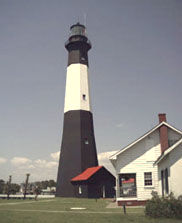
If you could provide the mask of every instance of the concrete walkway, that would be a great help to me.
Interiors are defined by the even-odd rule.
[[[108,208],[122,208],[117,205],[117,202],[111,202],[105,207]]]
[[[108,208],[118,208],[122,209],[123,207],[122,206],[118,206],[117,203],[118,202],[111,202],[105,207]],[[130,209],[135,208],[145,208],[145,206],[126,206],[126,208],[132,208]]]

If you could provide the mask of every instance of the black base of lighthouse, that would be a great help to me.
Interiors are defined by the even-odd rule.
[[[69,111],[64,114],[64,121],[62,141],[60,157],[58,172],[56,194],[56,196],[65,197],[76,197],[74,187],[71,183],[71,179],[79,174],[89,167],[97,166],[98,164],[96,148],[94,133],[93,124],[93,120],[92,113],[88,111],[80,110],[73,111]]]

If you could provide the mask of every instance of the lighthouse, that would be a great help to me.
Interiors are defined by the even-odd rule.
[[[56,196],[65,197],[75,197],[75,186],[71,183],[71,179],[75,177],[85,171],[86,169],[91,168],[98,166],[96,146],[94,132],[93,119],[93,115],[91,109],[90,94],[89,77],[88,66],[89,68],[88,56],[88,52],[91,48],[91,43],[87,37],[86,30],[85,26],[79,23],[70,26],[70,35],[67,42],[65,43],[65,47],[68,52],[68,60],[66,82],[65,98],[64,111],[64,119],[61,148],[59,164],[58,170],[57,181]]]

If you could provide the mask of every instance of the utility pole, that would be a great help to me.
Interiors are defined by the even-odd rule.
[[[28,184],[28,182],[30,174],[29,173],[27,174],[26,175],[25,187],[24,194],[24,198],[23,199],[27,198],[26,197],[27,190]]]
[[[7,183],[7,199],[9,199],[10,191],[10,189],[12,177],[10,174],[9,179]]]

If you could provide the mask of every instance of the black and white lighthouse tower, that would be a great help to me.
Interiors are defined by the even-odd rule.
[[[87,37],[86,33],[86,29],[84,25],[78,23],[71,26],[70,31],[70,36],[68,40],[65,44],[65,48],[67,49],[68,53],[68,60],[66,84],[65,100],[64,111],[64,119],[62,141],[60,157],[58,171],[57,181],[56,196],[67,197],[75,197],[74,187],[71,183],[71,179],[81,173],[85,170],[90,167],[98,166],[96,147],[94,134],[93,119],[91,108],[89,88],[88,58],[88,52],[91,48],[91,44]]]

